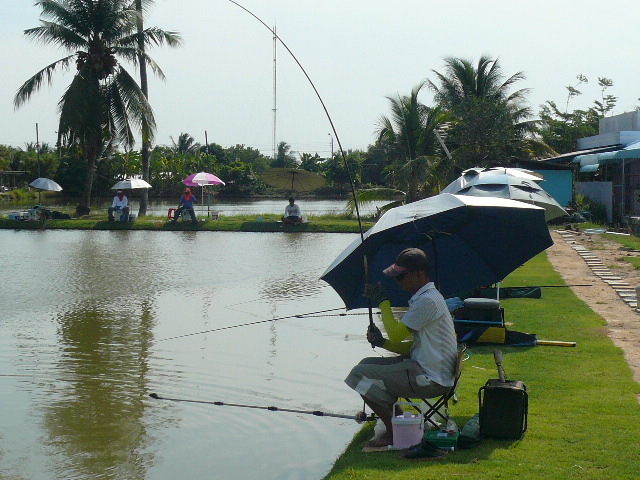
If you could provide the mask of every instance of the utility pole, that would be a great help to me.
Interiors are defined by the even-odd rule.
[[[273,150],[272,152],[274,162],[276,159],[277,154],[276,135],[277,102],[277,39],[276,28],[274,25],[273,32],[273,111],[273,131],[272,146]]]
[[[332,133],[328,133],[328,134],[330,137],[331,154],[331,158],[333,158],[334,154],[334,147],[333,138],[331,134]]]
[[[39,138],[39,134],[38,123],[35,124],[36,128],[36,141],[37,161],[37,166],[38,178],[42,177],[41,176],[40,163],[40,153]]]

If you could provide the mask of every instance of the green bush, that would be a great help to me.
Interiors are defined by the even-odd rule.
[[[581,211],[586,211],[590,213],[591,218],[588,219],[600,225],[606,225],[608,221],[605,204],[591,200],[583,194],[576,194],[575,199],[576,210]]]

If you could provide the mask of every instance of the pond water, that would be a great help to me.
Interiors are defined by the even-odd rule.
[[[283,216],[285,207],[288,203],[288,199],[266,199],[256,200],[228,199],[224,200],[213,198],[209,202],[205,195],[204,202],[201,202],[199,192],[195,192],[199,203],[194,207],[197,215],[206,214],[207,210],[216,211],[223,215],[247,215],[272,214],[276,217]],[[341,214],[345,211],[347,204],[346,200],[333,200],[301,199],[296,201],[305,215]],[[177,208],[179,199],[170,199],[159,200],[150,198],[147,213],[151,215],[166,216],[169,208]],[[52,198],[42,202],[51,210],[59,208],[72,209],[79,203],[77,199]],[[24,203],[4,202],[0,203],[0,215],[6,215],[11,211],[18,209],[31,208],[33,201]],[[374,214],[377,206],[389,203],[382,201],[361,206],[360,211],[362,215]],[[93,208],[100,208],[105,209],[111,205],[112,198],[94,199]],[[137,193],[128,194],[132,213],[136,213],[139,207],[139,198]]]
[[[166,397],[354,414],[363,404],[342,381],[354,363],[373,352],[365,340],[366,315],[334,316],[335,312],[268,322],[206,333],[213,329],[342,307],[338,295],[318,277],[356,235],[344,234],[109,231],[0,231],[0,264],[4,273],[0,299],[0,479],[66,479],[321,479],[360,427],[351,420],[224,406],[173,402],[148,398],[152,391]]]

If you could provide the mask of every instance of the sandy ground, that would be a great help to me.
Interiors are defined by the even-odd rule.
[[[591,235],[576,232],[552,231],[554,244],[547,252],[549,260],[568,285],[577,284],[591,284],[591,287],[571,287],[575,294],[605,319],[608,325],[610,338],[624,351],[625,357],[632,370],[635,381],[640,382],[640,315],[633,305],[635,299],[625,302],[611,283],[620,290],[616,283],[626,283],[633,289],[640,284],[640,271],[634,269],[624,257],[633,256],[640,256],[640,252],[628,249],[597,234]],[[616,277],[620,277],[619,281],[606,282],[601,278],[603,269]],[[582,246],[601,261],[604,266],[596,267],[597,260],[590,258],[590,254],[581,250]],[[584,259],[588,256],[591,267]]]

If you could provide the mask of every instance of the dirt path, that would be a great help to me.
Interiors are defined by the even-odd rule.
[[[624,257],[631,256],[640,256],[640,252],[629,250],[614,242],[608,240],[599,235],[590,235],[575,232],[555,231],[551,233],[555,244],[547,251],[548,257],[555,270],[561,275],[567,284],[592,284],[592,287],[571,287],[575,294],[606,320],[609,330],[609,335],[617,346],[624,351],[625,357],[632,370],[635,381],[640,382],[640,315],[636,308],[635,291],[632,296],[629,291],[640,285],[640,271],[634,269]]]

